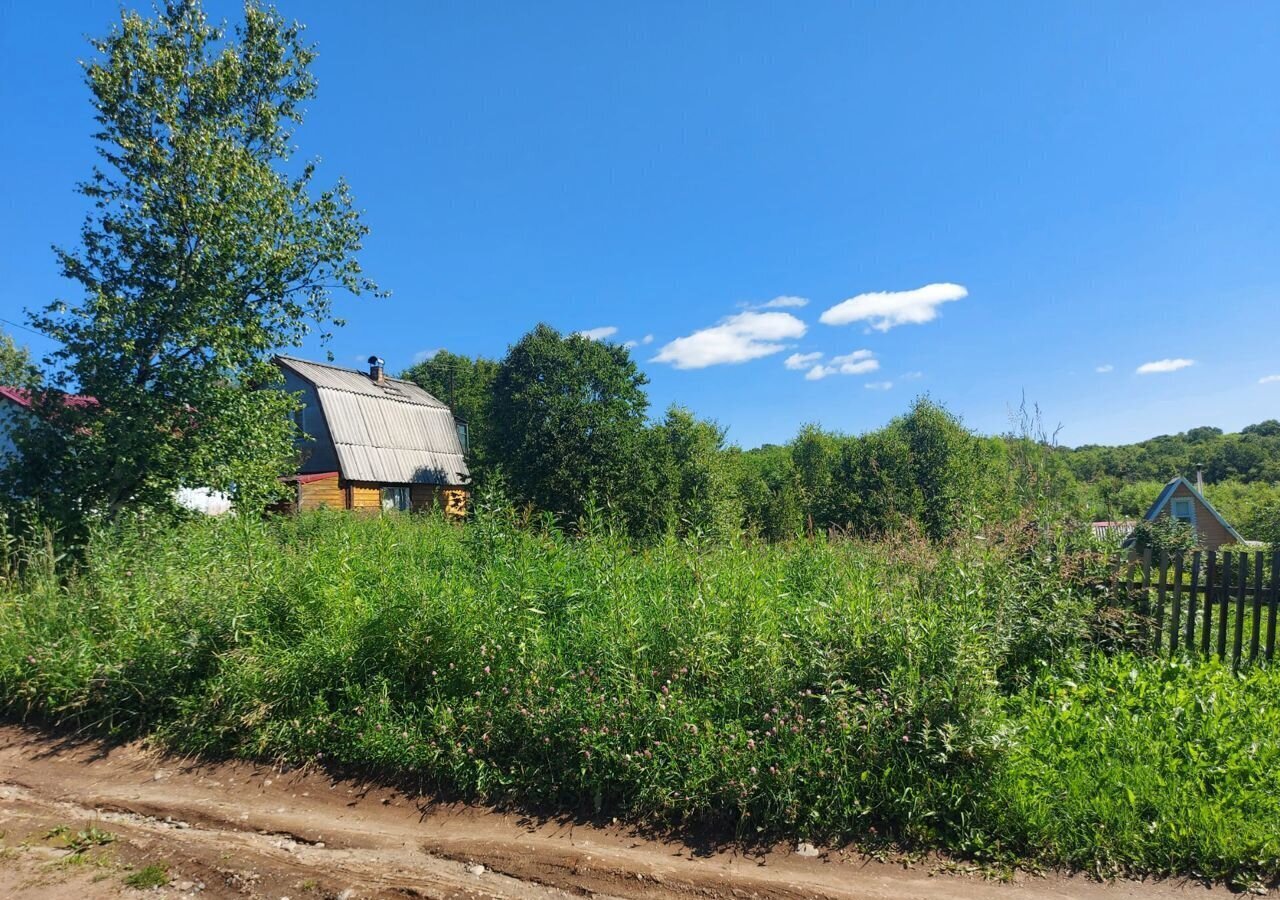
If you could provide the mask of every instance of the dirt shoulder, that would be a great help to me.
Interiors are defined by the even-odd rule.
[[[153,752],[137,744],[110,746],[15,726],[0,726],[0,896],[30,898],[141,897],[139,883],[153,896],[304,898],[474,897],[521,898],[925,898],[1176,898],[1228,896],[1227,890],[1178,881],[1100,884],[1078,876],[1020,876],[1004,884],[933,861],[908,867],[837,850],[805,856],[789,846],[747,855],[735,848],[706,851],[640,836],[625,827],[601,828],[560,821],[536,820],[479,807],[435,803],[374,784],[330,779],[321,773],[283,773],[248,763],[197,764]]]

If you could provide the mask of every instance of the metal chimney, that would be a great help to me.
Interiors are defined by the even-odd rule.
[[[368,358],[369,370],[369,376],[375,383],[382,384],[385,378],[384,373],[384,360],[376,355],[373,355]]]

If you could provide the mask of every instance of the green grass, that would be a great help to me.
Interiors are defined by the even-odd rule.
[[[1255,670],[1239,677],[1224,665],[1096,657],[1075,677],[1044,677],[1011,704],[1020,730],[991,789],[990,828],[995,833],[1024,836],[1017,849],[1105,875],[1120,872],[1193,873],[1245,883],[1273,880],[1280,869],[1280,670]]]
[[[167,885],[170,880],[168,874],[167,866],[160,864],[150,864],[124,877],[124,885],[140,890],[146,890]]]
[[[1248,735],[1263,760],[1274,758],[1280,733],[1256,701],[1276,694],[1273,674],[1238,681],[1216,669],[1173,670],[1193,698],[1210,690],[1221,729],[1197,732],[1153,699],[1170,677],[1166,665],[1142,661],[1086,662],[1091,601],[1063,557],[967,546],[941,550],[919,542],[704,546],[671,542],[636,550],[597,525],[582,539],[513,526],[501,515],[484,514],[462,529],[437,520],[321,514],[274,522],[202,521],[174,529],[123,528],[92,543],[83,569],[66,583],[38,574],[0,593],[0,700],[10,716],[72,723],[122,735],[148,734],[180,751],[356,765],[466,796],[682,826],[728,828],[740,836],[897,841],[1001,860],[1019,857],[1101,870],[1202,872],[1215,877],[1274,878],[1280,817],[1250,799],[1275,788],[1271,769],[1238,766],[1198,792],[1169,790],[1162,760],[1134,768],[1144,752],[1183,755],[1198,741],[1207,767]],[[1215,838],[1164,840],[1145,835],[1151,816],[1098,818],[1109,771],[1127,771],[1135,805],[1175,819],[1218,824]],[[1109,664],[1135,673],[1130,691],[1146,691],[1121,723],[1109,711],[1116,696]],[[1056,698],[1076,691],[1075,708]]]

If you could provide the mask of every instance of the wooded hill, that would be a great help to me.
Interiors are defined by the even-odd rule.
[[[1206,481],[1212,483],[1235,479],[1246,483],[1258,481],[1280,482],[1280,420],[1269,419],[1243,428],[1239,433],[1225,433],[1219,428],[1203,426],[1173,435],[1163,435],[1133,444],[1110,446],[1090,444],[1062,451],[1069,467],[1079,479],[1091,482],[1107,477],[1129,481],[1157,480],[1165,481],[1180,474],[1194,481],[1198,466],[1202,471]]]

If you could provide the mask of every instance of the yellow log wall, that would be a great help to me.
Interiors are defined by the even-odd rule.
[[[349,487],[350,495],[350,508],[354,510],[377,512],[381,510],[381,494],[379,485],[359,484],[351,483]]]
[[[332,477],[298,485],[298,510],[303,511],[318,509],[324,507],[335,509],[344,509],[346,505],[346,495],[339,482],[339,477]]]

